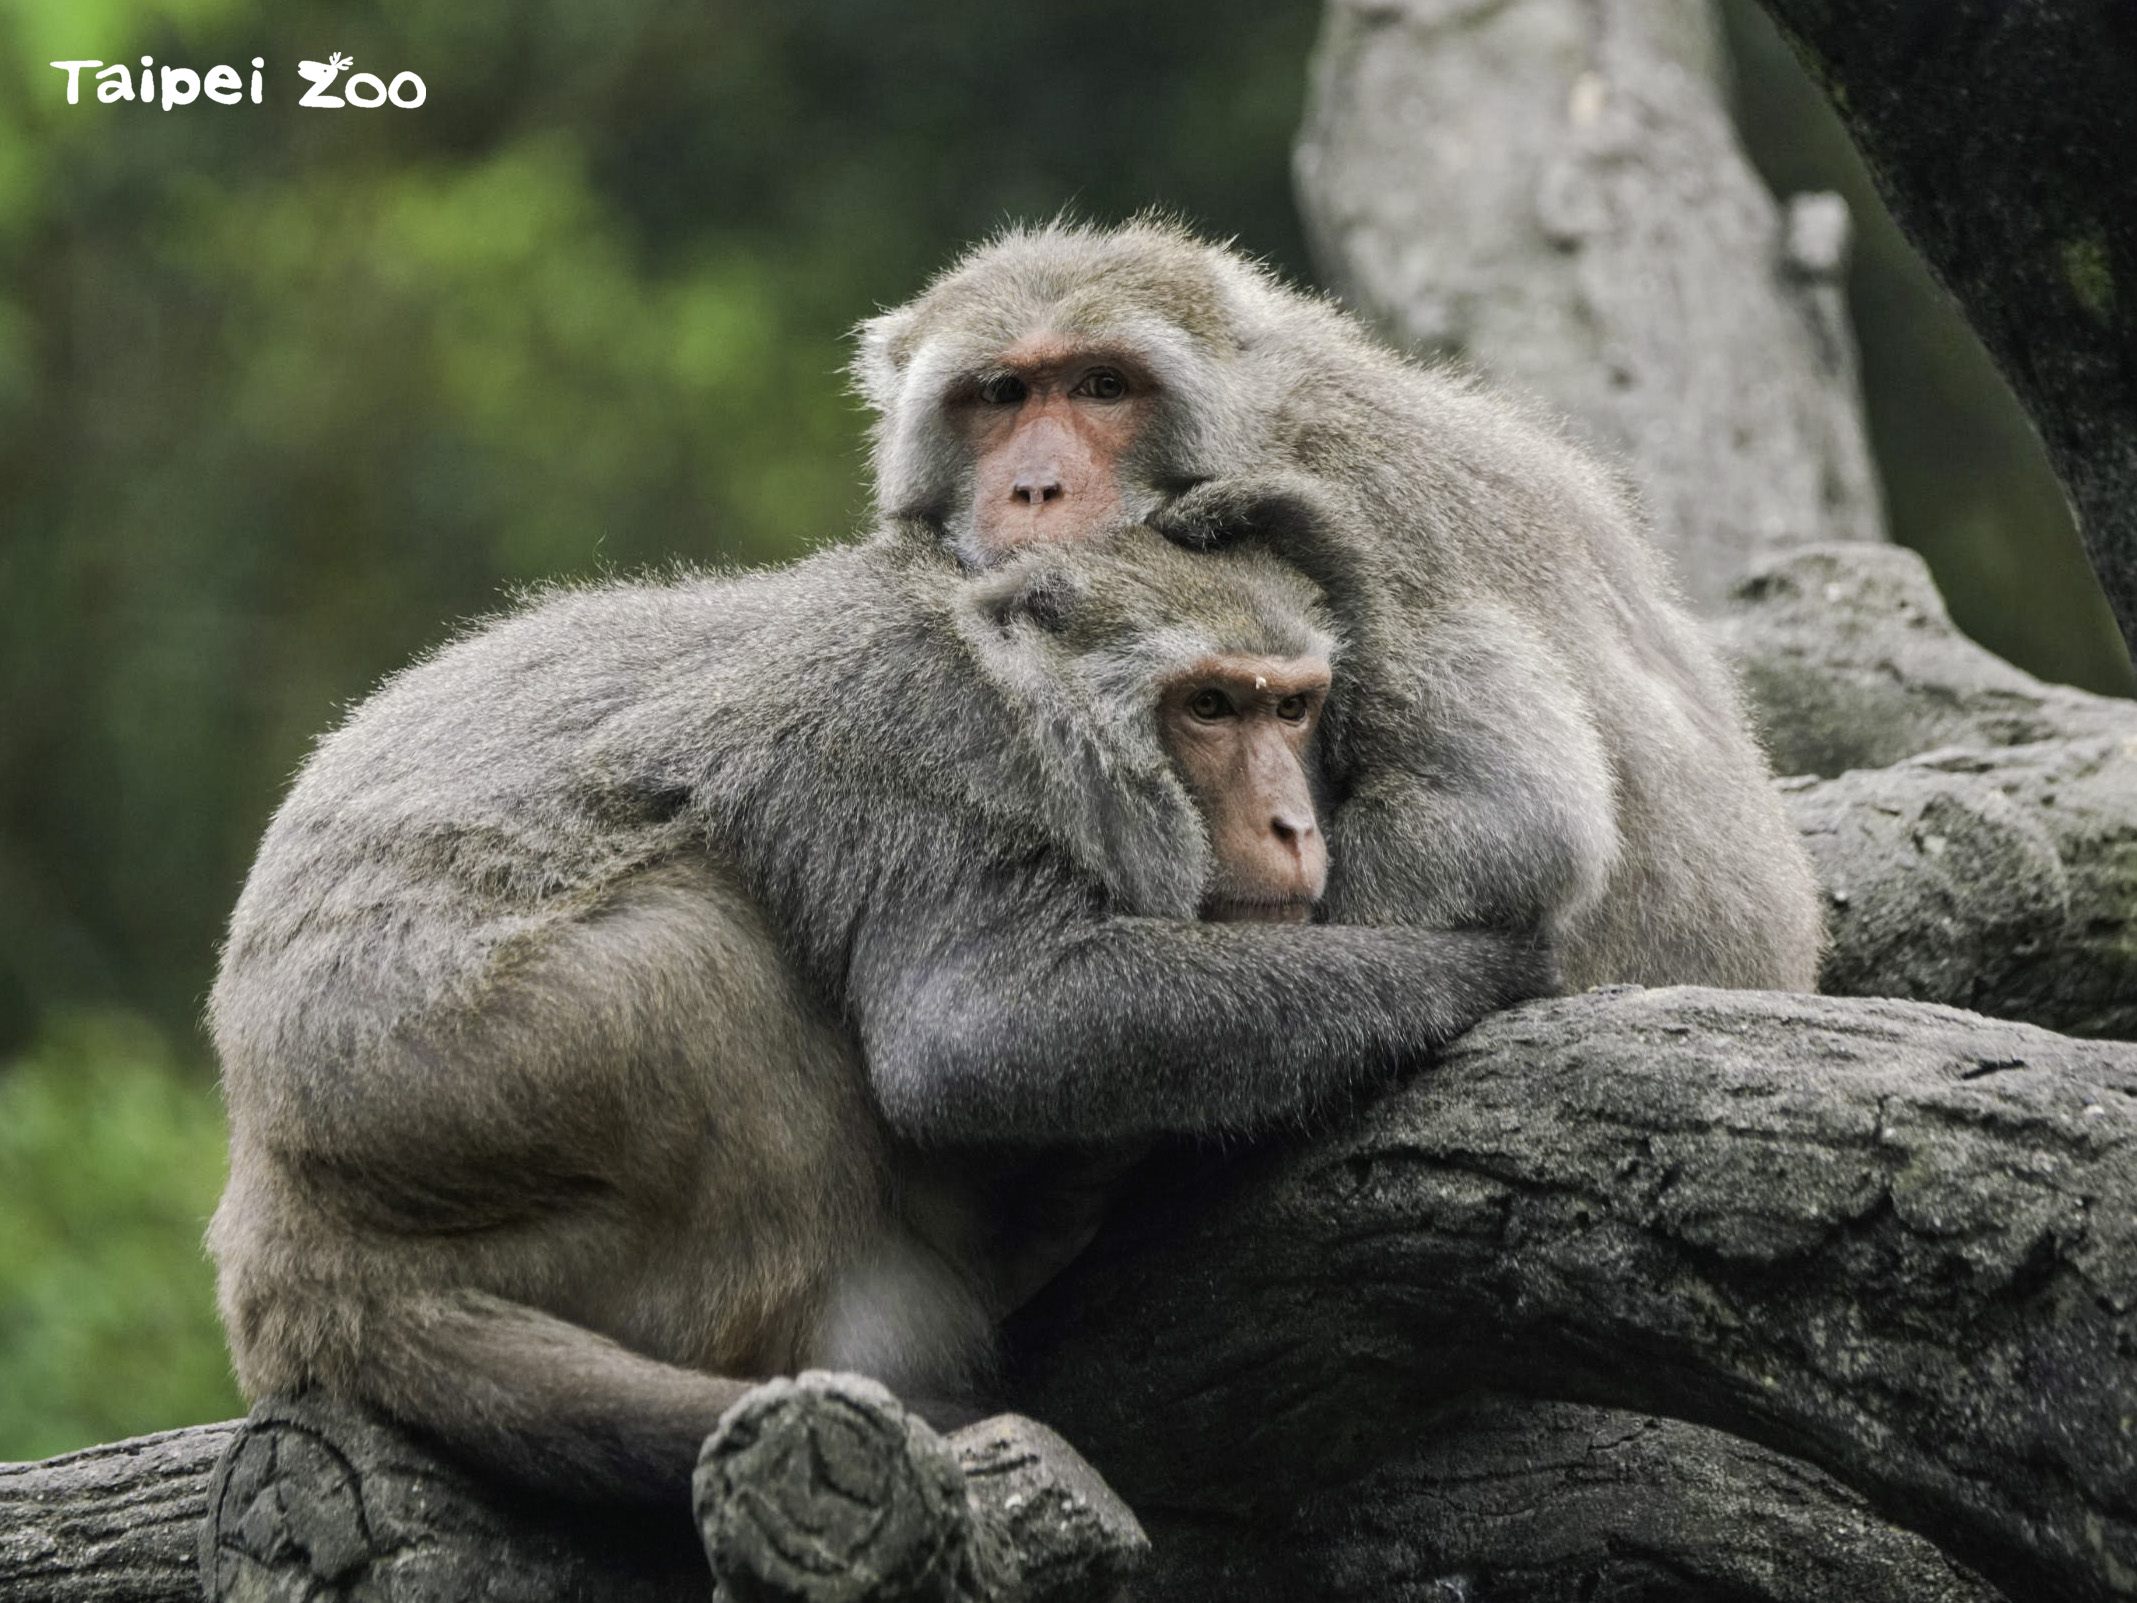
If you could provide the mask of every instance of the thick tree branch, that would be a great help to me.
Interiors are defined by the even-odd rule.
[[[1362,1477],[1309,1497],[1290,1518],[1201,1515],[1163,1524],[1151,1597],[1220,1595],[1235,1603],[1292,1603],[1307,1596],[1331,1603],[1378,1603],[1388,1598],[1489,1599],[1491,1603],[1565,1603],[1569,1599],[1634,1598],[1653,1603],[2002,1603],[2003,1595],[1956,1565],[1925,1540],[1880,1518],[1857,1495],[1808,1465],[1711,1430],[1649,1415],[1501,1397],[1437,1420],[1412,1447]]]
[[[1857,544],[1804,550],[1766,564],[1737,588],[1725,624],[1781,771],[1832,777],[1791,783],[1789,800],[1828,891],[1831,947],[1820,985],[1829,992],[1936,1000],[2084,1034],[2137,1037],[2137,705],[2040,682],[1978,647],[1956,632],[1919,558],[1897,547]]]
[[[201,1522],[214,1469],[240,1428],[235,1421],[125,1440],[36,1463],[0,1464],[0,1598],[88,1603],[191,1603],[199,1597],[198,1558]]]
[[[774,1382],[738,1403],[707,1446],[698,1481],[702,1544],[679,1508],[665,1519],[565,1507],[479,1480],[423,1443],[357,1410],[315,1398],[267,1402],[245,1420],[173,1432],[34,1464],[0,1466],[0,1596],[52,1603],[175,1603],[279,1597],[431,1603],[571,1597],[609,1603],[703,1603],[716,1578],[727,1603],[856,1603],[865,1598],[941,1603],[1114,1603],[1148,1546],[1133,1516],[1060,1438],[1030,1421],[1002,1416],[938,1438],[877,1386],[848,1376]]]
[[[1959,302],[2036,425],[2076,511],[2085,545],[2128,646],[2137,653],[2137,164],[2137,12],[2121,0],[2020,4],[1989,0],[1761,0],[1827,93],[1857,144],[1897,222]]]
[[[1810,547],[1760,564],[1740,578],[1718,623],[1742,674],[1777,773],[1834,777],[1849,770],[1880,768],[1944,748],[2000,749],[2060,741],[2137,739],[2137,703],[2043,682],[1974,643],[1956,629],[1921,558],[1902,547],[1857,544]]]
[[[2137,1051],[1918,1004],[1678,990],[1595,994],[1516,1009],[1473,1031],[1441,1063],[1331,1139],[1227,1173],[1197,1194],[1149,1204],[1046,1297],[1029,1322],[1026,1405],[1066,1430],[1143,1514],[1289,1504],[1418,1442],[1423,1420],[1481,1387],[1665,1414],[1737,1434],[1813,1462],[2018,1597],[2118,1598],[2137,1584],[2137,1369]]]

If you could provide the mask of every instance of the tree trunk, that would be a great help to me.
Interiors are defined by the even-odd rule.
[[[1649,504],[1657,536],[1695,600],[1714,606],[1755,558],[1805,542],[1883,538],[1882,512],[1861,416],[1852,341],[1841,296],[1849,217],[1839,197],[1815,194],[1778,208],[1739,150],[1715,81],[1718,40],[1705,0],[1329,0],[1296,162],[1300,203],[1323,278],[1402,345],[1471,359],[1495,379],[1530,389],[1579,420],[1605,449],[1626,459]]]
[[[1827,93],[1861,151],[1895,219],[1956,299],[2040,431],[2127,647],[2137,655],[2137,165],[2137,12],[2121,0],[2068,0],[2055,4],[2011,4],[2001,0],[1761,0]]]

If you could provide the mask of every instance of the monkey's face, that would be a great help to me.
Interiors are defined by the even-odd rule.
[[[862,393],[879,413],[874,448],[878,500],[885,513],[930,524],[970,567],[989,567],[1020,549],[1078,543],[1148,518],[1169,499],[1195,483],[1232,472],[1251,454],[1260,407],[1239,361],[1262,289],[1247,266],[1163,225],[1139,224],[1104,232],[1059,227],[1008,236],[974,254],[913,302],[863,325],[855,371]]]
[[[1330,683],[1330,664],[1322,657],[1240,656],[1216,656],[1194,664],[1163,686],[1159,716],[1161,738],[1204,817],[1215,867],[1202,912],[1210,920],[1308,922],[1326,886],[1329,859],[1318,822],[1311,770],[1314,732]]]
[[[971,494],[967,516],[971,543],[983,560],[1044,541],[1087,539],[1117,525],[1123,513],[1125,470],[1149,427],[1156,389],[1146,364],[1127,346],[1041,332],[997,353],[987,374],[950,394],[948,420],[968,462]]]

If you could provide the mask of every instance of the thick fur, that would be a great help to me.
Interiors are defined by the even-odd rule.
[[[1728,672],[1672,591],[1624,484],[1545,422],[1461,377],[1402,359],[1334,306],[1287,289],[1254,263],[1157,220],[1110,230],[1062,225],[1010,232],[955,265],[911,303],[863,324],[853,373],[878,418],[873,449],[879,503],[977,566],[985,559],[972,535],[970,462],[941,401],[1028,334],[1045,331],[1135,347],[1156,377],[1158,418],[1123,463],[1127,509],[1192,545],[1255,540],[1284,554],[1324,585],[1349,645],[1324,731],[1336,796],[1328,909],[1335,922],[1532,927],[1560,944],[1569,981],[1811,989],[1822,945],[1821,910],[1807,858],[1777,799]]]
[[[983,1361],[992,1321],[1035,1280],[1029,1244],[1006,1239],[947,1146],[1017,1147],[1263,1129],[1301,1116],[1554,979],[1534,945],[1484,933],[1195,924],[1209,861],[1202,825],[1158,739],[1157,681],[1213,651],[1327,655],[1335,648],[1306,581],[1266,556],[1196,556],[1139,531],[1101,549],[1044,553],[975,581],[926,543],[885,536],[770,573],[569,591],[481,629],[397,677],[320,743],[270,827],[234,915],[210,1011],[232,1126],[232,1180],[211,1229],[223,1316],[249,1393],[317,1386],[375,1404],[516,1475],[570,1491],[681,1498],[699,1443],[748,1378],[814,1365],[861,1369],[923,1396],[957,1391]],[[1031,1208],[1041,1251],[1079,1227]]]

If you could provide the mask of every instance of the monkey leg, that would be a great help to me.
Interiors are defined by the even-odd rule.
[[[373,1405],[505,1474],[578,1495],[683,1497],[700,1442],[747,1381],[796,1367],[838,1273],[881,1232],[887,1192],[879,1129],[851,1043],[799,984],[758,911],[714,864],[688,860],[638,874],[577,918],[555,922],[493,960],[489,943],[436,934],[416,949],[393,928],[341,941],[333,991],[309,997],[272,969],[245,978],[244,1023],[223,1032],[233,1128],[232,1178],[211,1233],[225,1322],[248,1395],[319,1391]],[[397,977],[436,971],[428,993],[394,1006]],[[418,961],[445,950],[457,969]]]
[[[689,1485],[703,1445],[728,1410],[762,1381],[702,1373],[638,1354],[601,1335],[530,1307],[476,1292],[414,1295],[371,1315],[365,1326],[378,1344],[361,1388],[378,1406],[485,1465],[503,1468],[515,1478],[563,1496],[648,1503],[679,1500]],[[907,1397],[905,1406],[939,1431],[964,1426],[979,1415],[962,1400]]]
[[[898,1183],[852,1042],[800,983],[753,903],[712,863],[687,860],[637,875],[584,915],[392,1027],[353,1031],[362,1050],[339,1049],[314,1010],[291,1018],[233,1099],[233,1177],[213,1230],[226,1326],[249,1395],[321,1391],[371,1405],[501,1474],[577,1497],[681,1500],[704,1436],[753,1380],[813,1365],[863,1371],[898,1387],[953,1398],[988,1346],[992,1325],[952,1263],[967,1225],[952,1194],[939,1248],[912,1225],[922,1187]]]
[[[702,1445],[724,1413],[757,1382],[695,1372],[640,1355],[596,1333],[528,1307],[478,1292],[419,1294],[374,1311],[366,1321],[366,1333],[375,1343],[362,1390],[387,1411],[491,1467],[559,1495],[640,1502],[679,1501],[687,1488]]]

